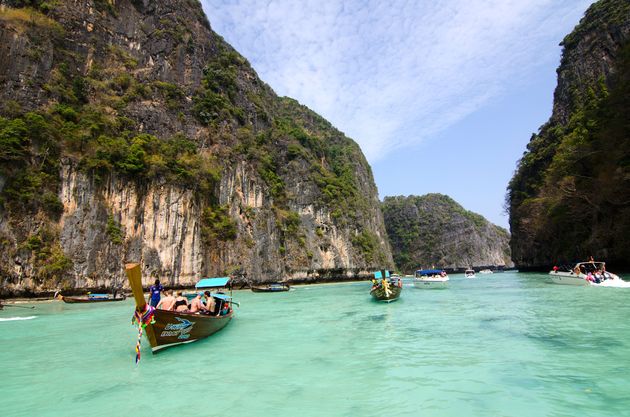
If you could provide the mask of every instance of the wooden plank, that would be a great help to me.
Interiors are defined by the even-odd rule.
[[[139,264],[126,264],[126,273],[129,280],[136,304],[136,309],[141,312],[145,310],[146,302],[142,286],[141,268]],[[150,344],[153,348],[157,346],[157,342],[155,332],[152,325],[148,324],[145,329],[145,333]]]
[[[138,311],[143,311],[146,304],[142,287],[141,268],[139,264],[126,264],[126,273],[129,280],[130,284],[135,300]]]

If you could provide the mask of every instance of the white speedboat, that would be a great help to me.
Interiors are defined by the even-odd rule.
[[[607,271],[604,262],[589,261],[577,263],[573,269],[569,270],[562,270],[556,267],[549,273],[550,279],[554,284],[569,285],[587,286],[618,287],[630,288],[630,283],[623,280],[617,275]]]
[[[413,281],[415,287],[420,288],[432,289],[433,288],[446,288],[449,280],[448,276],[444,270],[432,269],[427,270],[416,270]]]
[[[484,269],[479,271],[479,274],[491,274],[493,273],[492,270],[488,269]]]
[[[465,278],[476,278],[475,271],[471,269],[467,269],[465,272]]]

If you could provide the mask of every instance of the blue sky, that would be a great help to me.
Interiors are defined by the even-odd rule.
[[[323,116],[359,144],[372,166],[380,197],[438,192],[450,195],[467,209],[480,213],[494,223],[507,227],[508,219],[502,210],[506,187],[530,137],[550,116],[561,49],[557,44],[575,27],[592,0],[457,0],[375,1],[201,0],[212,27],[248,59],[261,78],[280,95],[293,97]]]

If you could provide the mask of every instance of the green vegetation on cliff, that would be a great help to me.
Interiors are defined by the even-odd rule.
[[[532,137],[508,187],[507,204],[510,210],[512,234],[512,247],[515,263],[524,266],[541,266],[580,259],[593,255],[618,263],[627,263],[630,258],[630,124],[630,4],[626,1],[600,1],[592,6],[572,34],[566,37],[563,43],[565,48],[559,76],[555,107],[565,118],[553,118]],[[614,57],[611,69],[604,73],[598,55],[592,62],[579,57],[587,47],[596,51],[601,49]],[[590,78],[578,78],[577,73],[592,74]],[[601,34],[609,32],[616,34],[610,38]],[[557,102],[566,96],[566,102]],[[611,46],[610,39],[616,40]]]
[[[409,196],[385,197],[381,206],[396,265],[401,270],[408,273],[419,267],[433,267],[466,268],[471,266],[511,265],[508,243],[509,234],[503,229],[490,223],[483,217],[464,208],[448,196],[440,194],[428,194],[423,196]]]
[[[372,230],[364,230],[362,225],[373,220],[375,207],[369,202],[376,193],[370,169],[358,145],[317,114],[292,99],[279,97],[258,78],[248,62],[211,30],[196,0],[170,0],[162,2],[96,1],[95,7],[66,1],[0,0],[0,39],[11,40],[11,64],[0,73],[3,84],[0,108],[0,208],[7,222],[1,247],[5,255],[0,271],[7,276],[14,275],[9,264],[17,256],[43,274],[60,282],[73,266],[61,258],[57,225],[65,207],[59,199],[63,169],[79,170],[103,190],[119,178],[141,193],[149,188],[164,184],[192,191],[199,214],[199,228],[204,245],[211,250],[242,237],[247,249],[253,245],[251,236],[240,236],[255,216],[251,208],[235,204],[219,190],[222,178],[236,166],[245,166],[264,186],[266,210],[277,230],[279,250],[289,264],[296,259],[312,259],[319,240],[326,247],[327,237],[314,232],[311,243],[297,209],[311,204],[329,214],[335,226],[348,231],[347,239],[354,247],[355,265],[387,262],[389,254]],[[124,252],[125,236],[109,210],[102,224],[110,242]],[[45,228],[51,233],[49,251],[25,243]],[[299,201],[302,187],[318,195],[311,201]],[[120,40],[116,33],[133,33],[133,42]],[[309,264],[295,266],[301,270],[309,269]]]

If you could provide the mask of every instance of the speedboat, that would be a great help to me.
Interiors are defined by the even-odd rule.
[[[617,275],[607,271],[605,267],[605,262],[587,261],[589,262],[579,262],[571,269],[562,270],[555,266],[549,273],[551,281],[556,284],[567,285],[614,287],[625,287],[630,288],[630,283],[623,280]]]
[[[448,276],[444,270],[436,269],[429,269],[425,270],[416,270],[413,281],[415,287],[420,288],[432,289],[433,288],[446,288],[449,280]]]
[[[475,271],[471,269],[467,269],[465,272],[465,278],[476,278]]]
[[[484,269],[479,271],[480,274],[491,274],[493,273],[492,270],[488,269]]]

